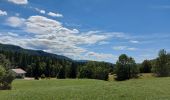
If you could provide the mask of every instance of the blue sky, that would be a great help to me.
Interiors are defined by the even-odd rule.
[[[49,52],[67,56],[74,59],[83,59],[104,61],[111,62],[116,62],[117,58],[120,54],[124,53],[135,58],[136,62],[141,62],[145,59],[152,59],[156,57],[159,50],[164,49],[170,52],[170,48],[168,45],[170,42],[170,28],[169,30],[170,22],[170,0],[103,0],[38,0],[0,0],[0,43],[18,45],[30,49],[43,50]]]

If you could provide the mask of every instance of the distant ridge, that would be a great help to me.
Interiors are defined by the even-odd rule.
[[[74,61],[72,59],[65,56],[55,54],[51,53],[48,53],[41,50],[35,50],[25,49],[19,46],[8,44],[4,44],[0,43],[0,51],[2,51],[2,50],[15,52],[24,53],[30,55],[42,56],[46,56],[55,58],[59,59],[63,59],[71,61]]]
[[[79,63],[86,63],[90,61],[93,61],[91,60],[74,60],[68,57],[61,55],[59,55],[51,53],[45,52],[41,50],[37,50],[25,49],[19,46],[14,45],[10,44],[4,44],[0,43],[0,51],[7,51],[21,53],[28,54],[28,55],[43,56],[50,57],[63,60],[63,59],[69,61]],[[103,61],[95,61],[98,62],[105,62]],[[104,63],[108,63],[110,62],[106,62]]]

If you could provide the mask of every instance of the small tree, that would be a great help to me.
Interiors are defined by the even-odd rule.
[[[14,76],[12,73],[12,72],[9,71],[9,70],[11,66],[10,61],[7,59],[6,58],[4,55],[0,54],[0,90],[4,90],[11,89],[11,84],[15,77]]]
[[[130,57],[129,57],[125,54],[121,54],[123,55],[120,55],[118,60],[116,64],[116,72],[117,78],[115,79],[120,81],[132,78],[136,78],[138,75],[139,71],[134,59]]]
[[[13,88],[11,86],[11,84],[14,79],[14,74],[13,76],[12,72],[8,71],[7,72],[3,66],[0,66],[0,90],[5,90]]]
[[[153,72],[154,72],[156,76],[161,77],[165,77],[170,75],[170,64],[168,62],[168,57],[166,52],[164,49],[159,51],[159,56],[156,60],[155,64],[153,68]]]

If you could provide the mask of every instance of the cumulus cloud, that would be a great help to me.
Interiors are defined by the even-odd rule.
[[[28,0],[8,0],[8,1],[13,3],[16,4],[28,4]]]
[[[6,20],[6,24],[7,24],[12,27],[20,27],[24,25],[25,19],[17,17],[10,17]]]
[[[6,33],[0,33],[0,37],[1,37],[0,39],[0,43],[11,44],[21,46],[25,48],[29,48],[26,44],[28,43],[25,43],[29,40],[24,37],[20,38],[19,35],[18,35],[15,33],[8,32]]]
[[[5,11],[0,10],[0,16],[6,16],[7,14],[7,12]]]
[[[63,15],[58,13],[49,12],[48,15],[54,17],[63,17]]]
[[[17,35],[14,33],[9,33],[8,35],[4,34],[1,37],[3,38],[0,38],[0,42],[8,43],[12,44],[19,45],[26,48],[36,49],[40,49],[49,52],[64,55],[75,59],[80,58],[86,53],[89,52],[86,48],[82,47],[84,45],[92,45],[106,40],[110,38],[108,35],[98,34],[99,32],[96,31],[84,32],[83,33],[76,29],[70,29],[66,27],[63,26],[62,23],[56,20],[50,19],[46,17],[40,16],[36,15],[38,16],[30,16],[29,18],[25,19],[17,17],[11,17],[7,19],[7,21],[11,27],[19,27],[21,28],[23,32],[27,33],[28,36],[21,36]],[[105,56],[107,55],[101,54],[101,55]],[[110,56],[111,58],[111,54],[106,56]],[[107,58],[105,57],[99,57],[102,58]],[[3,42],[6,41],[7,41],[8,39],[8,42]],[[28,34],[32,34],[30,35],[28,35]],[[13,42],[14,40],[15,42],[15,43]]]
[[[137,48],[125,46],[113,46],[113,48],[112,46],[113,50],[126,50],[133,51],[137,50]]]

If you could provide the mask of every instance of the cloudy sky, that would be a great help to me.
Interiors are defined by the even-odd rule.
[[[158,51],[161,49],[165,49],[170,52],[170,45],[169,47],[170,39],[170,0],[0,0],[0,43],[18,45],[24,48],[31,49],[40,50],[61,55],[64,55],[76,60],[82,59],[103,61],[112,62],[112,63],[116,62],[118,56],[123,53],[127,54],[135,58],[136,62],[140,62],[146,59],[151,59],[157,56]]]

